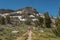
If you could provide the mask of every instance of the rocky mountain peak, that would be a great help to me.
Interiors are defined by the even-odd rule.
[[[31,7],[26,7],[18,10],[22,12],[22,13],[29,14],[33,14],[33,13],[37,14],[38,13],[37,10]]]

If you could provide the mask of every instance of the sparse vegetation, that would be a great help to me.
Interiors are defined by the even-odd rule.
[[[24,24],[22,24],[18,26],[10,26],[4,25],[0,25],[0,39],[3,40],[15,40],[18,36],[22,36],[27,30],[28,26]],[[17,33],[12,33],[12,31],[20,31]]]

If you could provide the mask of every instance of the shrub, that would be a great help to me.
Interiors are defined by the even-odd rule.
[[[0,16],[0,24],[5,24],[5,18]]]

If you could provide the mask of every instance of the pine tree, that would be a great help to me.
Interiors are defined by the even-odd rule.
[[[51,25],[52,22],[48,12],[47,11],[44,15],[45,17],[44,19],[45,25],[48,29],[49,27],[50,29]]]
[[[59,16],[56,21],[58,22],[56,22],[57,26],[57,30],[56,30],[59,37],[60,37],[60,7],[59,10]]]
[[[55,35],[60,37],[60,9],[59,7],[58,17],[56,19],[56,27],[53,31]]]

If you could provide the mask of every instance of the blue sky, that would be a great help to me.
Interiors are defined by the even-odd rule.
[[[34,8],[38,10],[37,11],[43,14],[44,13],[47,11],[49,12],[49,14],[54,16],[55,17],[56,17],[58,13],[58,9],[60,6],[60,0],[0,0],[0,9],[3,8],[7,9],[11,9],[15,10],[23,8],[29,6]]]

